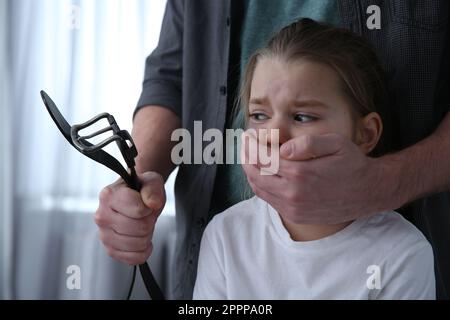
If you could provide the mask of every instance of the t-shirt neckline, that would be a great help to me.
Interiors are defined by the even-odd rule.
[[[306,252],[309,251],[315,251],[318,249],[337,247],[346,242],[350,237],[354,237],[360,230],[362,226],[366,223],[368,218],[361,218],[354,221],[341,230],[333,234],[320,239],[308,241],[296,241],[292,239],[289,233],[283,224],[280,216],[276,210],[269,204],[259,198],[259,201],[263,201],[265,204],[266,211],[270,218],[271,223],[275,234],[283,244],[292,249]]]

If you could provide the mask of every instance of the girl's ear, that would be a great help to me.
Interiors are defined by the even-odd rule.
[[[373,150],[377,144],[381,136],[383,128],[382,120],[378,113],[373,112],[363,117],[359,122],[359,126],[357,129],[357,144],[364,153],[367,154]]]

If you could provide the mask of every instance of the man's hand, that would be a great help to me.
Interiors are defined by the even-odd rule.
[[[166,201],[163,178],[159,174],[152,172],[148,172],[138,176],[143,185],[140,193],[128,188],[122,179],[111,185],[104,188],[99,195],[100,203],[95,215],[95,221],[99,228],[100,238],[106,248],[108,255],[118,260],[126,263],[130,265],[136,265],[144,263],[149,257],[152,251],[152,237],[156,221],[162,210]]]
[[[335,224],[349,221],[389,209],[395,209],[393,203],[387,203],[388,199],[392,199],[396,189],[395,177],[387,175],[384,163],[378,159],[368,157],[351,141],[339,135],[333,134],[328,134],[317,136],[307,135],[290,140],[280,147],[280,165],[278,174],[269,176],[260,174],[260,166],[248,164],[249,154],[257,150],[244,149],[243,167],[252,188],[256,195],[267,202],[278,211],[280,215],[292,222],[306,224]],[[246,134],[251,139],[257,139],[252,134]],[[249,143],[250,148],[257,143]]]

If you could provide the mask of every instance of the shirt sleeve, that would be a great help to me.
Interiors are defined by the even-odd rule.
[[[155,105],[167,108],[171,110],[181,118],[182,83],[183,39],[183,24],[184,0],[168,0],[161,29],[158,46],[146,60],[145,72],[142,91],[138,104],[135,110],[134,115],[143,107],[151,105]]]
[[[428,242],[423,241],[405,250],[395,250],[389,254],[382,269],[383,274],[381,276],[381,288],[378,294],[373,298],[387,300],[432,300],[436,299],[435,277],[433,252],[431,246]]]
[[[200,249],[199,259],[197,271],[197,276],[194,288],[193,299],[196,300],[208,300],[212,299],[217,300],[224,300],[227,298],[226,293],[226,284],[225,275],[223,269],[223,261],[221,261],[219,257],[221,257],[217,234],[218,230],[215,230],[214,226],[211,222],[206,229],[202,238]]]

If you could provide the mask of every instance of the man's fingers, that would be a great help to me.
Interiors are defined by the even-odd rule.
[[[99,208],[95,215],[95,222],[101,229],[105,228],[109,228],[113,229],[116,233],[127,236],[139,237],[150,236],[152,235],[157,218],[157,216],[152,214],[139,219],[131,218],[115,211],[110,209]]]
[[[147,216],[153,213],[159,215],[165,205],[166,199],[163,179],[159,174],[152,172],[148,172],[138,176],[142,184],[142,188],[140,193],[126,186],[122,179],[120,179],[113,184],[104,188],[100,194],[100,203],[111,208],[113,210],[133,219],[139,219]]]
[[[255,195],[264,200],[267,202],[268,199],[275,199],[272,202],[273,205],[276,205],[278,201],[278,196],[270,192],[258,187],[254,182],[250,182],[249,180],[249,183]]]
[[[122,182],[116,183],[103,189],[100,194],[100,202],[107,205],[113,210],[133,219],[139,219],[147,216],[151,214],[152,210],[146,206],[143,202],[139,193],[129,188]]]
[[[139,265],[144,263],[150,256],[152,252],[153,248],[152,244],[150,243],[149,247],[145,250],[140,252],[130,252],[117,250],[108,246],[106,246],[106,248],[108,255],[114,259],[121,261],[130,265]]]
[[[325,134],[323,135],[303,135],[292,139],[284,143],[280,149],[280,156],[286,159],[298,161],[314,159],[334,154],[341,150],[343,145],[345,142],[345,138],[337,134]]]
[[[274,190],[278,188],[283,188],[283,182],[280,176],[276,175],[263,175],[263,169],[259,168],[255,165],[242,163],[242,166],[245,173],[248,181],[251,186],[257,185],[261,189],[270,190]]]
[[[149,236],[139,237],[127,236],[119,234],[112,229],[108,228],[105,228],[100,231],[100,238],[104,245],[113,248],[114,250],[130,252],[142,252],[148,249],[151,245],[151,237]]]
[[[267,142],[263,143],[256,137],[253,131],[249,130],[244,132],[241,138],[241,148],[240,152],[241,158],[241,164],[251,164],[261,168],[265,168],[265,175],[276,174],[276,169],[272,168],[272,165],[274,161],[278,162],[279,158],[279,154],[278,149],[275,148],[271,149],[270,145],[267,144]]]
[[[95,222],[99,226],[100,234],[100,239],[105,246],[110,256],[116,259],[132,265],[140,264],[146,261],[150,255],[152,250],[151,240],[157,219],[166,201],[163,178],[159,174],[149,172],[139,176],[142,186],[141,192],[137,192],[127,187],[125,183],[120,179],[111,185],[103,189],[100,195],[100,203],[95,215]]]

